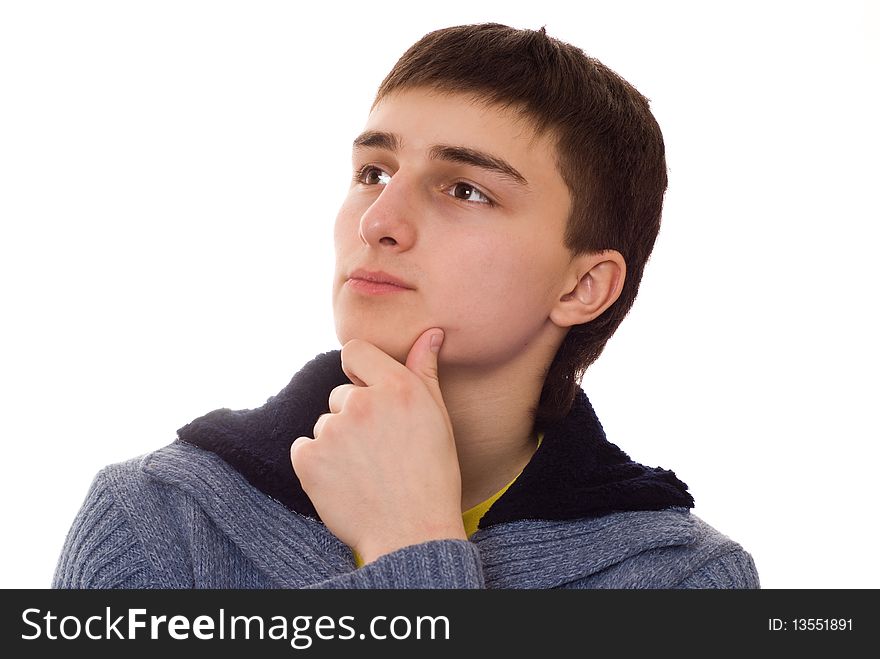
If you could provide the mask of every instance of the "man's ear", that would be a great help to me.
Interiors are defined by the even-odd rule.
[[[622,255],[613,249],[600,252],[581,255],[574,259],[565,281],[564,289],[557,303],[551,311],[550,320],[560,327],[569,327],[591,321],[600,315],[617,300],[622,290],[626,274],[626,264]]]

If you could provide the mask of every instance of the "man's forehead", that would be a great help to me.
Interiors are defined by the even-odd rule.
[[[373,129],[401,133],[398,123],[403,115],[425,120],[421,133],[411,137],[424,137],[433,129],[439,133],[448,128],[461,128],[464,122],[468,127],[491,133],[495,136],[504,135],[514,137],[517,141],[526,142],[532,147],[543,139],[555,143],[550,126],[543,125],[522,106],[502,103],[474,93],[452,92],[426,87],[415,87],[396,90],[376,100],[371,110],[365,130]]]
[[[521,170],[537,164],[546,165],[548,160],[556,162],[555,141],[551,141],[549,132],[537,130],[533,121],[522,112],[466,94],[448,94],[420,88],[393,92],[375,104],[364,130],[353,142],[355,150],[371,148],[397,152],[407,149],[426,153],[430,157],[437,157],[441,152],[466,151],[478,152],[509,165],[508,170]],[[526,177],[512,175],[514,179]]]

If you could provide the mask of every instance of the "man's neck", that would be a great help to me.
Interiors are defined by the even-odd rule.
[[[529,461],[537,448],[537,436],[534,430],[534,416],[543,386],[546,367],[552,357],[555,343],[548,343],[542,346],[535,342],[531,351],[520,353],[514,360],[490,371],[463,370],[455,372],[441,369],[439,375],[444,399],[453,427],[462,479],[462,511],[466,511],[496,493],[516,477]]]

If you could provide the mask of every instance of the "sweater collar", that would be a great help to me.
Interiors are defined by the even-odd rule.
[[[620,448],[609,442],[585,393],[579,389],[572,409],[563,420],[545,429],[544,440],[521,474],[481,519],[479,528],[525,519],[562,520],[602,517],[614,512],[658,510],[675,507],[691,508],[695,504],[685,485],[669,470],[648,467],[632,461]],[[296,513],[318,520],[319,516],[290,465],[288,449],[297,436],[311,436],[314,425],[320,415],[329,411],[327,402],[332,388],[350,382],[341,367],[340,350],[322,353],[303,367],[282,390],[260,407],[248,410],[219,409],[198,418],[178,430],[178,440],[214,453],[239,472],[251,485]]]

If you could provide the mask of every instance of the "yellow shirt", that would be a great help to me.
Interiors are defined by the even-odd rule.
[[[482,517],[489,509],[506,491],[516,480],[522,472],[520,472],[506,485],[500,490],[482,502],[462,513],[462,518],[466,534],[469,539],[477,530],[479,521]],[[353,551],[356,567],[360,568],[364,564],[361,558],[356,551]],[[543,438],[543,433],[539,433],[537,444],[539,448]]]

